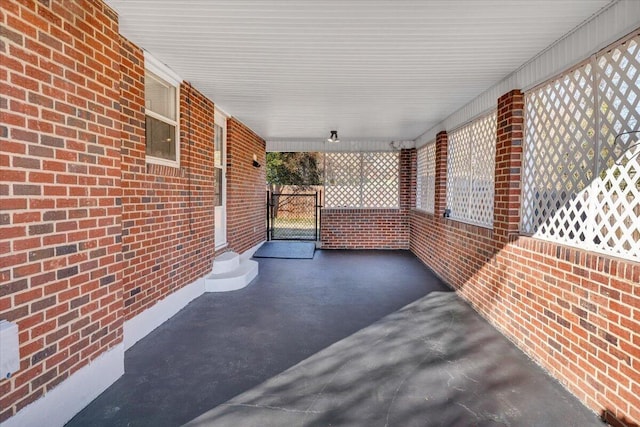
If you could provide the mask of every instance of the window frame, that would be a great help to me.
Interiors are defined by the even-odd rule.
[[[160,121],[174,127],[175,134],[174,137],[176,160],[171,160],[146,154],[146,139],[147,133],[145,125],[145,162],[149,163],[178,168],[180,167],[180,148],[181,144],[180,133],[180,87],[182,80],[177,74],[164,64],[159,61],[146,51],[144,53],[144,78],[146,82],[147,73],[151,73],[156,78],[160,79],[160,82],[165,84],[169,87],[173,88],[175,99],[175,121],[169,118],[146,108],[146,92],[144,96],[145,106],[145,123],[147,116]]]

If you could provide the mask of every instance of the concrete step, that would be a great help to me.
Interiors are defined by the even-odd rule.
[[[240,256],[235,252],[226,252],[214,258],[212,273],[219,274],[230,272],[235,270],[239,267],[240,263]]]
[[[222,273],[213,273],[205,278],[205,292],[226,292],[241,289],[245,287],[258,275],[259,267],[258,262],[247,259],[240,261],[238,266],[236,269]]]

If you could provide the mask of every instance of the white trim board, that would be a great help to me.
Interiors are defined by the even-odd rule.
[[[124,323],[124,341],[79,370],[42,397],[24,408],[15,415],[0,424],[1,427],[21,427],[62,426],[70,420],[86,406],[124,374],[124,352],[175,314],[193,300],[204,293],[204,277],[203,277],[173,293],[130,320]]]
[[[390,152],[405,149],[415,148],[415,141],[366,141],[344,140],[338,143],[331,143],[319,138],[318,140],[266,140],[266,152]]]
[[[173,293],[138,315],[124,323],[124,342],[99,356],[89,364],[80,369],[41,398],[28,405],[12,417],[1,423],[0,427],[36,427],[47,426],[52,427],[63,426],[92,401],[124,374],[124,352],[183,308],[190,302],[204,293],[205,277],[212,272],[207,272],[203,277]],[[241,254],[242,259],[249,259],[264,242],[260,243]]]
[[[190,302],[204,293],[204,277],[203,277],[171,294],[154,305],[131,319],[124,322],[124,347],[126,351],[136,343],[177,313]]]
[[[87,405],[104,391],[120,377],[124,374],[124,345],[121,343],[99,356],[90,363],[80,369],[41,398],[25,407],[12,417],[0,424],[3,427],[19,427],[62,426],[70,420]]]
[[[210,270],[201,278],[171,294],[164,299],[159,301],[153,306],[131,319],[124,323],[124,347],[126,351],[136,343],[173,316],[193,300],[205,293],[205,279],[211,272]],[[264,242],[261,242],[240,255],[241,259],[248,259],[252,257],[255,252]]]

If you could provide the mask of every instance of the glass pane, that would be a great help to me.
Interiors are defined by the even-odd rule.
[[[175,127],[152,117],[146,116],[146,155],[174,161],[176,160],[175,133]]]
[[[223,129],[218,125],[214,124],[214,131],[215,135],[214,140],[214,166],[222,166],[223,152]]]
[[[151,73],[147,72],[145,75],[145,108],[172,120],[176,120],[176,92],[175,88],[158,77]]]
[[[223,183],[222,176],[223,170],[220,168],[215,168],[215,173],[214,180],[215,178],[214,187],[214,206],[222,206],[222,194],[223,186],[222,188]]]

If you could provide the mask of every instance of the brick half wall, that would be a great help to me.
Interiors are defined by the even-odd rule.
[[[321,240],[323,249],[408,249],[409,233],[406,213],[399,209],[323,209],[321,219]]]
[[[502,96],[498,102],[498,134],[497,143],[494,229],[473,226],[442,217],[444,199],[436,202],[437,216],[414,210],[410,214],[410,248],[424,263],[449,284],[482,315],[593,410],[612,420],[610,416],[638,424],[640,420],[640,264],[524,236],[518,235],[520,194],[520,161],[522,142],[523,109],[522,94],[516,90]],[[436,150],[445,154],[447,139],[444,133],[436,139]],[[436,159],[436,170],[446,170],[446,154]]]
[[[321,227],[320,232],[322,249],[409,249],[409,209],[415,205],[415,184],[416,180],[415,171],[411,166],[416,161],[416,152],[414,148],[409,150],[401,150],[399,169],[399,193],[400,205],[399,209],[321,209]]]

